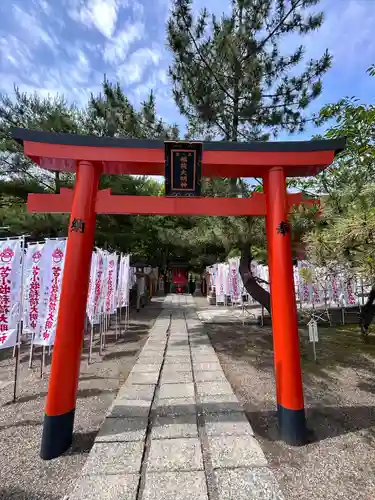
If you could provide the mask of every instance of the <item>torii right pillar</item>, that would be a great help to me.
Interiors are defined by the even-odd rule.
[[[282,167],[274,167],[269,170],[265,179],[267,211],[266,221],[268,245],[268,254],[270,274],[272,321],[278,421],[281,439],[287,443],[296,446],[306,444],[308,435],[306,425],[300,357],[297,311],[294,286],[290,228],[288,221],[288,209],[285,172]]]

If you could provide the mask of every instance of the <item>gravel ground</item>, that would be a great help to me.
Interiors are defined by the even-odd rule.
[[[227,377],[237,395],[244,404],[250,421],[271,466],[287,499],[322,500],[340,499],[365,500],[375,499],[375,337],[371,335],[366,345],[354,327],[320,328],[320,341],[317,347],[318,364],[314,363],[312,349],[308,341],[308,333],[304,330],[300,330],[303,373],[308,424],[315,434],[315,442],[300,448],[292,448],[279,441],[277,435],[275,407],[275,390],[271,328],[238,324],[234,325],[222,324],[211,324],[206,327]],[[207,309],[206,299],[198,298],[196,302],[199,309]]]
[[[48,384],[49,365],[46,366],[44,379],[40,380],[40,356],[36,355],[33,370],[28,370],[28,349],[23,349],[21,353],[19,396],[15,404],[11,403],[13,394],[12,378],[14,371],[14,360],[9,359],[9,350],[0,352],[0,500],[59,500],[70,492],[85,461],[108,408],[115,397],[118,389],[132,368],[138,353],[145,341],[148,332],[161,310],[161,299],[154,298],[151,304],[142,309],[140,313],[131,312],[130,325],[125,336],[114,343],[114,338],[108,338],[108,344],[101,361],[97,351],[94,351],[93,363],[88,367],[86,353],[82,361],[75,422],[75,434],[72,448],[62,457],[48,462],[42,461],[39,457],[39,452],[42,428],[44,402]]]

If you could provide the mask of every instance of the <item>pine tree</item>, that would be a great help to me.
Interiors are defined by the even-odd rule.
[[[282,129],[291,133],[303,131],[309,117],[307,111],[309,104],[320,95],[322,88],[321,78],[331,65],[331,57],[327,51],[317,60],[311,59],[303,65],[304,49],[302,44],[285,54],[280,45],[291,34],[307,35],[320,28],[323,21],[323,13],[313,13],[311,8],[319,4],[320,0],[231,0],[231,12],[219,19],[204,9],[196,19],[192,11],[192,0],[174,0],[171,14],[168,23],[168,43],[174,59],[170,68],[174,97],[181,113],[188,118],[192,135],[214,135],[223,139],[233,141],[268,139],[271,135],[277,136]]]
[[[86,125],[88,133],[101,136],[130,137],[135,138],[174,139],[178,138],[179,130],[177,125],[168,126],[156,113],[156,105],[154,93],[151,91],[146,100],[142,102],[139,111],[136,110],[124,93],[119,83],[113,84],[105,78],[103,84],[103,92],[95,96],[92,95],[88,105]]]

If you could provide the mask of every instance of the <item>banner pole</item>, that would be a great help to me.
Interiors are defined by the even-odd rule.
[[[35,332],[33,332],[31,338],[30,351],[29,358],[29,362],[28,366],[30,370],[32,367],[33,362],[33,358],[34,342]]]
[[[21,341],[22,331],[23,309],[23,286],[24,268],[25,254],[24,256],[25,244],[25,238],[23,235],[21,238],[21,275],[20,298],[20,310],[19,319],[17,327],[16,348],[15,370],[14,375],[14,384],[13,399],[13,403],[15,403],[17,398],[18,380],[19,371],[20,353]]]
[[[45,345],[43,345],[42,348],[41,363],[40,376],[41,380],[43,378],[45,363]]]
[[[102,316],[100,312],[99,314],[99,330],[100,334],[99,339],[99,355],[101,356],[103,355],[102,348],[103,340],[102,323]]]
[[[92,354],[93,340],[93,336],[94,326],[92,322],[91,324],[89,340],[89,351],[88,360],[88,364],[91,364],[92,358]]]

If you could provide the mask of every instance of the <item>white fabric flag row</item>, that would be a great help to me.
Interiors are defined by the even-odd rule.
[[[96,249],[92,256],[87,307],[87,313],[90,323],[95,324],[99,323],[101,314],[114,314],[119,307],[127,307],[128,303],[129,291],[134,282],[131,278],[131,268],[129,267],[130,255],[119,255],[115,253],[109,253],[100,249]]]
[[[296,294],[301,302],[312,306],[334,306],[342,307],[355,306],[359,304],[359,290],[360,286],[357,279],[346,276],[342,273],[331,274],[326,269],[316,267],[306,261],[299,261],[297,266],[293,269]],[[246,294],[239,271],[240,258],[232,258],[226,263],[219,263],[205,269],[209,275],[211,284],[215,289],[217,303],[225,303],[226,296],[230,296],[233,303],[242,301],[242,295]],[[259,279],[259,284],[268,291],[270,291],[268,266],[262,265],[254,261],[251,264],[251,271],[253,275]],[[251,303],[255,301],[250,298]]]
[[[66,249],[66,239],[48,239],[43,243],[29,244],[22,259],[22,239],[0,240],[0,349],[12,347],[17,344],[17,331],[22,315],[23,327],[23,334],[33,338],[34,345],[53,345],[55,338],[60,297]],[[129,290],[135,282],[134,270],[129,266],[130,260],[129,255],[120,255],[97,249],[92,256],[87,305],[87,313],[90,323],[99,324],[100,314],[114,314],[118,307],[127,307],[129,300]],[[23,274],[23,302],[21,311],[22,276]]]

